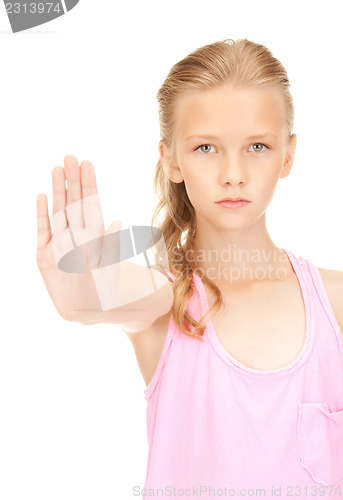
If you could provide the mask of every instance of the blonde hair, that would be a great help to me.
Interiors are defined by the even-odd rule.
[[[175,110],[178,97],[188,91],[200,91],[226,84],[237,88],[258,87],[273,87],[279,91],[284,104],[286,127],[289,139],[292,134],[294,123],[294,108],[293,99],[289,89],[290,85],[285,68],[272,54],[269,49],[262,45],[246,39],[225,39],[196,49],[172,67],[157,93],[161,138],[171,150],[171,162],[175,152],[173,137],[176,117]],[[216,299],[211,308],[197,321],[186,310],[190,295],[196,291],[192,283],[193,273],[197,271],[186,257],[186,251],[191,248],[195,229],[195,212],[186,192],[184,182],[174,183],[166,175],[160,158],[156,164],[153,182],[154,193],[159,200],[153,213],[151,225],[159,228],[162,233],[168,257],[169,269],[175,276],[172,316],[176,325],[184,334],[201,339],[206,327],[205,316],[213,311],[211,318],[222,305],[222,295],[218,287],[206,276],[201,277],[203,281],[213,291]],[[165,213],[159,225],[158,218],[160,213]],[[176,263],[175,252],[179,256]]]

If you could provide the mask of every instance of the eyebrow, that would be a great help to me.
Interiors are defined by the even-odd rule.
[[[273,134],[269,133],[260,133],[262,134],[252,135],[246,138],[247,140],[262,139],[262,138],[270,136],[276,138],[278,137]],[[219,138],[216,136],[204,134],[202,135],[195,135],[187,137],[186,140],[187,141],[194,138],[200,138],[213,140],[217,140]]]

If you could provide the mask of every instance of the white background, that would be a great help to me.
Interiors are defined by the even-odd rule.
[[[133,498],[133,486],[144,487],[147,454],[145,384],[138,368],[131,343],[123,332],[113,325],[85,326],[64,321],[55,310],[36,265],[36,195],[42,191],[48,194],[50,215],[52,207],[51,171],[69,153],[94,163],[106,226],[117,218],[132,224],[149,224],[153,208],[152,175],[158,156],[159,129],[156,94],[171,66],[199,46],[226,38],[247,38],[267,46],[284,65],[291,81],[296,113],[294,130],[298,137],[296,160],[290,176],[280,181],[266,217],[269,233],[276,244],[310,260],[320,267],[343,270],[342,212],[343,168],[343,145],[342,48],[341,29],[343,6],[341,1],[218,1],[131,1],[125,2],[82,0],[68,15],[23,33],[12,34],[3,4],[0,13],[0,42],[1,64],[0,121],[2,306],[0,349],[0,499],[5,500],[100,500]]]

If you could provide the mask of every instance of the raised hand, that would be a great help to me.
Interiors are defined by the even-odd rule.
[[[47,196],[43,193],[39,194],[36,199],[38,236],[36,257],[38,266],[49,294],[58,312],[64,319],[85,324],[104,323],[130,323],[135,326],[144,323],[150,323],[156,318],[170,309],[173,299],[173,292],[166,276],[157,270],[127,261],[120,262],[120,239],[121,221],[115,219],[105,231],[93,164],[84,160],[79,167],[77,159],[72,155],[67,155],[64,159],[64,167],[55,167],[52,171],[53,197],[53,233],[49,218]]]
[[[87,161],[83,161],[79,167],[77,158],[72,155],[67,155],[64,159],[64,167],[55,167],[52,171],[53,201],[53,233],[49,218],[47,196],[41,192],[36,198],[38,236],[36,257],[38,266],[49,294],[57,310],[62,317],[67,320],[88,324],[105,321],[104,315],[91,271],[80,273],[65,272],[59,269],[57,265],[58,260],[76,245],[78,246],[91,240],[121,229],[121,221],[113,221],[107,231],[105,231],[101,208],[97,190],[96,179],[93,165]],[[98,259],[101,260],[102,249],[100,245]],[[115,286],[112,268],[112,286]],[[89,258],[85,253],[85,262]],[[67,190],[64,184],[67,180]],[[92,255],[93,261],[96,256]]]

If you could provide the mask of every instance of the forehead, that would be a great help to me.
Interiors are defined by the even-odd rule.
[[[240,137],[262,132],[266,130],[278,134],[282,133],[285,123],[284,107],[280,92],[272,87],[265,87],[240,89],[223,86],[202,91],[187,92],[178,97],[175,110],[175,131],[176,137],[184,138],[199,133],[210,133],[216,135],[228,134],[233,137]]]

